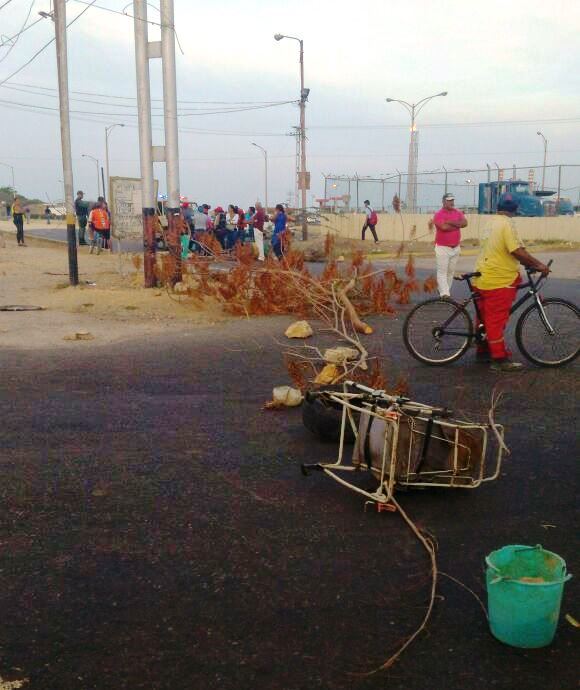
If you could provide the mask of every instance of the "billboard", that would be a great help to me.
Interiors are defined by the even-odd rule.
[[[118,239],[141,239],[143,235],[142,220],[142,178],[110,177],[109,188],[109,208],[111,215],[111,228],[112,236]],[[156,199],[158,190],[158,181],[154,179],[154,191]]]

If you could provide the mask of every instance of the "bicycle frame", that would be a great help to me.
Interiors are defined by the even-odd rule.
[[[526,269],[528,276],[528,281],[516,286],[516,290],[528,290],[519,300],[512,305],[509,313],[511,315],[516,311],[527,301],[531,298],[535,301],[538,307],[542,321],[547,330],[550,335],[554,335],[554,331],[548,320],[539,295],[541,283],[546,279],[542,273],[537,280],[533,280],[531,271]],[[464,308],[472,301],[477,318],[477,322],[481,325],[483,322],[479,308],[478,303],[481,297],[473,286],[469,277],[464,278],[470,293],[469,297],[457,304]],[[460,336],[469,336],[470,334],[463,331],[458,331],[448,330],[447,327],[453,320],[458,311],[455,311],[436,331],[441,334]],[[474,337],[478,338],[479,334],[479,328]]]

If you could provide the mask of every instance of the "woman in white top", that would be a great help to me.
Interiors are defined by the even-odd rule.
[[[226,249],[233,249],[238,239],[239,235],[238,224],[239,220],[238,207],[232,204],[228,205],[228,211],[226,215],[227,230],[226,241]]]

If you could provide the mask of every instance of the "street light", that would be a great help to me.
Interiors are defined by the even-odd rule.
[[[543,140],[544,148],[543,168],[542,173],[542,186],[541,188],[543,192],[544,190],[545,176],[546,165],[547,151],[547,145],[548,143],[546,138],[541,131],[537,131],[537,135],[541,136]]]
[[[429,101],[437,97],[447,96],[448,92],[444,91],[424,98],[416,103],[409,103],[400,99],[386,98],[387,103],[395,102],[401,104],[407,111],[411,117],[408,172],[407,191],[407,206],[410,212],[414,212],[416,207],[417,181],[418,143],[415,121],[420,112]]]
[[[251,146],[252,145],[258,148],[262,151],[264,155],[265,173],[265,208],[267,214],[268,206],[268,159],[267,152],[265,148],[257,144],[258,143],[251,142]]]
[[[100,168],[98,159],[88,154],[81,154],[83,158],[84,157],[89,158],[94,161],[96,165],[97,177],[97,196],[100,196],[100,179],[99,168]]]
[[[16,195],[16,192],[14,178],[14,167],[8,164],[1,162],[0,161],[0,165],[4,166],[5,167],[10,168],[11,172],[11,176],[12,184],[11,186],[13,191],[13,194]]]
[[[109,159],[108,140],[110,132],[116,127],[124,127],[125,125],[121,123],[116,123],[105,127],[105,147],[106,159],[105,163],[106,169],[106,189],[107,190],[103,189],[103,196],[107,199],[107,193],[109,190]]]
[[[275,33],[274,38],[277,42],[285,38],[297,41],[299,45],[300,83],[300,143],[301,161],[300,165],[299,186],[301,193],[302,221],[302,239],[307,240],[308,236],[306,206],[306,193],[310,186],[307,180],[306,163],[305,111],[305,108],[310,90],[304,87],[304,59],[303,40],[296,37]]]

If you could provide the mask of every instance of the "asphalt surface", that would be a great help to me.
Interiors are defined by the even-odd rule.
[[[454,582],[440,575],[434,614],[427,628],[391,670],[364,679],[350,674],[376,668],[419,625],[429,598],[429,558],[398,514],[363,512],[363,499],[320,474],[302,478],[299,463],[333,459],[336,446],[319,442],[303,427],[300,410],[261,411],[274,385],[288,382],[279,346],[275,342],[291,319],[282,317],[238,321],[189,331],[178,337],[120,344],[106,349],[81,341],[78,352],[2,350],[0,554],[0,678],[28,678],[27,690],[326,689],[568,690],[577,686],[577,630],[563,619],[566,612],[578,618],[577,578],[567,583],[559,628],[552,646],[537,650],[513,649],[493,639],[478,601]],[[400,493],[399,500],[414,520],[437,539],[439,569],[460,580],[485,600],[484,556],[506,544],[542,544],[565,558],[570,572],[579,575],[576,489],[577,471],[578,363],[556,371],[528,367],[523,374],[499,378],[468,358],[439,371],[410,360],[400,343],[401,316],[372,318],[371,349],[387,357],[390,380],[406,377],[414,399],[450,407],[470,416],[483,416],[498,382],[507,393],[495,417],[505,425],[510,454],[499,479],[472,491],[431,490]],[[547,291],[578,300],[578,282],[553,279]]]

